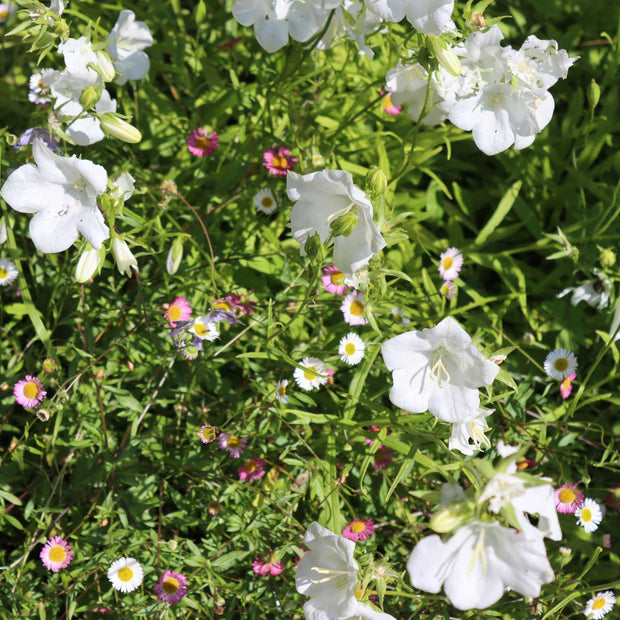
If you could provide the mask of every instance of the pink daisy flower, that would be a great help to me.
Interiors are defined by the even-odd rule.
[[[55,536],[47,541],[40,553],[40,558],[45,568],[54,572],[56,572],[67,567],[73,559],[73,552],[70,545],[60,536]]]
[[[209,133],[209,127],[200,127],[196,130],[192,130],[187,139],[187,146],[189,151],[194,155],[200,157],[204,157],[212,154],[218,146],[218,134],[214,131]]]
[[[288,170],[293,170],[297,162],[297,158],[293,156],[290,156],[291,149],[280,146],[277,151],[274,146],[263,153],[263,163],[270,173],[274,175],[286,175]]]
[[[203,444],[208,444],[214,441],[216,437],[216,429],[213,425],[205,424],[200,429],[197,434],[202,442]]]
[[[382,428],[375,425],[371,425],[369,428],[370,431],[374,433],[379,433],[381,429]],[[374,442],[374,438],[371,438],[367,437],[366,439],[365,437],[365,442],[369,445],[370,445]],[[387,428],[387,435],[391,435],[391,429]]]
[[[238,469],[239,480],[250,482],[262,478],[265,474],[264,468],[266,464],[265,460],[261,458],[252,458]]]
[[[17,382],[13,392],[16,398],[17,403],[26,408],[36,409],[43,400],[46,395],[46,391],[43,390],[43,385],[39,379],[30,375],[26,375],[25,379]]]
[[[171,605],[181,600],[187,594],[187,580],[182,574],[172,571],[166,570],[158,582],[154,587],[159,600],[163,602],[167,602]]]
[[[574,514],[584,501],[584,494],[580,491],[576,489],[577,483],[566,483],[554,491],[554,500],[557,511],[561,513],[565,513]]]
[[[337,268],[335,264],[324,268],[321,278],[323,284],[327,292],[338,295],[346,295],[348,288],[344,281],[345,277],[344,273]]]
[[[364,293],[353,291],[346,296],[341,304],[340,309],[343,313],[344,321],[350,325],[366,325],[369,321],[363,316],[366,308]]]
[[[237,316],[242,314],[247,315],[252,315],[258,303],[249,299],[249,294],[232,294],[214,301],[213,308],[215,309],[233,313]]]
[[[176,297],[169,305],[164,315],[168,320],[171,328],[176,328],[178,322],[188,321],[191,317],[192,309],[188,301],[183,297]]]
[[[283,566],[282,562],[276,561],[275,553],[263,558],[258,558],[253,561],[252,568],[255,573],[261,575],[268,575],[277,576],[283,572]]]
[[[442,278],[447,281],[451,281],[457,277],[461,269],[463,262],[463,256],[458,248],[452,247],[443,252],[440,257],[440,262],[438,270]]]
[[[384,112],[391,115],[398,115],[402,110],[402,105],[397,105],[393,104],[391,97],[392,93],[388,93],[384,96],[382,104]]]
[[[241,438],[236,435],[232,435],[225,433],[221,433],[218,440],[220,449],[228,450],[231,458],[239,458],[244,451],[247,444],[247,438]]]
[[[372,520],[355,519],[345,527],[342,532],[342,536],[355,542],[359,540],[363,541],[365,540],[374,533],[375,527]]]
[[[576,377],[576,373],[572,373],[572,374],[565,378],[563,380],[560,385],[560,392],[562,399],[567,399],[570,395],[572,391],[572,382]]]
[[[453,281],[448,280],[443,282],[440,288],[440,294],[444,297],[449,300],[453,299],[456,295],[456,287]]]
[[[381,446],[377,450],[374,455],[374,467],[377,469],[382,469],[389,465],[393,458],[393,451],[389,447]]]

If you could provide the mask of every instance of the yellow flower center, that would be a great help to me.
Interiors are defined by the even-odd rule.
[[[247,473],[252,473],[256,471],[257,467],[255,463],[251,461],[248,461],[244,466],[244,471]]]
[[[281,385],[278,389],[278,393],[280,396],[284,396],[286,392],[286,387],[285,385]]]
[[[350,342],[345,345],[345,350],[346,354],[350,356],[354,354],[356,350],[355,347],[356,346],[352,343]]]
[[[204,439],[208,441],[212,441],[214,439],[215,435],[214,429],[208,426],[203,429],[202,434]]]
[[[168,594],[174,594],[178,590],[180,586],[178,581],[173,577],[169,577],[163,581],[162,585],[162,589]]]
[[[561,372],[565,371],[568,367],[568,360],[565,358],[558,358],[554,363],[554,367],[557,371]]]
[[[592,513],[590,509],[588,508],[584,508],[581,513],[581,520],[584,522],[588,522],[592,520]]]
[[[175,305],[174,305],[169,308],[168,315],[170,319],[174,322],[180,320],[181,316],[181,310],[179,306]]]
[[[274,202],[272,198],[268,196],[266,196],[261,199],[261,205],[266,208],[269,208],[273,206]]]
[[[0,10],[0,19],[6,20],[8,18],[9,12],[9,11],[5,9],[6,10]]]
[[[343,284],[344,280],[344,274],[340,271],[334,271],[330,276],[331,283],[338,286]]]
[[[207,150],[210,146],[210,142],[209,138],[205,137],[199,137],[197,138],[196,139],[196,147],[202,150]]]
[[[133,576],[133,572],[131,568],[125,566],[118,571],[118,576],[120,580],[124,582],[128,582],[132,580]]]
[[[272,168],[273,167],[277,169],[282,170],[288,169],[287,168],[287,166],[288,162],[286,157],[279,155],[274,155],[271,161]]]
[[[315,370],[311,365],[308,369],[304,371],[304,378],[308,380],[309,381],[311,381],[317,378],[318,374]]]
[[[33,399],[37,397],[39,393],[39,388],[35,382],[28,382],[23,389],[24,396],[28,399]]]
[[[361,301],[356,300],[351,303],[350,308],[350,314],[354,316],[361,316],[363,313],[364,309],[364,305]]]
[[[443,269],[447,270],[451,268],[453,264],[453,260],[451,256],[445,256],[442,262],[442,265]]]
[[[363,593],[363,589],[359,588],[355,590],[354,595],[357,600],[359,600],[361,597]]]
[[[57,563],[62,563],[65,559],[67,554],[65,550],[62,546],[56,545],[49,550],[49,558],[52,562]]]
[[[606,599],[602,597],[599,597],[593,602],[592,607],[594,610],[598,610],[603,608],[604,607],[606,603]]]
[[[213,306],[217,309],[227,311],[231,311],[231,305],[228,301],[223,300],[219,301],[216,301]]]
[[[0,280],[8,277],[8,271],[6,268],[0,267]]]
[[[240,439],[237,435],[233,435],[227,438],[227,445],[229,448],[236,449],[240,444]]]
[[[393,105],[390,95],[386,95],[384,98],[384,109],[387,109],[392,107]]]
[[[563,503],[570,504],[575,500],[576,496],[573,490],[569,489],[570,488],[565,488],[559,492],[558,496],[559,500]]]
[[[363,521],[359,520],[353,523],[350,528],[352,532],[357,533],[361,533],[365,528],[365,524]]]
[[[195,324],[194,327],[195,332],[199,337],[203,337],[207,335],[208,334],[208,330],[206,326],[202,324]]]

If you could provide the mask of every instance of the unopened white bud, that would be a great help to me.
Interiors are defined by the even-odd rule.
[[[166,262],[166,269],[169,274],[173,275],[177,272],[181,262],[183,255],[183,242],[181,238],[177,237],[173,242],[168,254]]]
[[[126,243],[116,236],[112,241],[112,252],[118,269],[120,273],[131,277],[131,268],[134,268],[137,272],[138,270],[137,260]]]
[[[105,257],[105,250],[102,248],[98,250],[91,247],[81,254],[76,267],[75,278],[78,283],[85,283],[92,277],[101,270]]]

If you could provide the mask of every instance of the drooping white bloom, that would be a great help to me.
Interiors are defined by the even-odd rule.
[[[133,268],[137,273],[138,269],[137,260],[129,248],[126,242],[115,236],[112,241],[112,252],[119,272],[131,278]]]
[[[513,473],[497,473],[487,484],[477,503],[481,504],[489,500],[489,510],[496,514],[505,508],[511,506],[514,511],[521,532],[527,538],[546,537],[552,540],[561,540],[562,535],[554,500],[554,488],[549,484],[543,484],[532,486],[527,486],[526,481]],[[537,526],[532,525],[526,514],[538,514],[538,522]]]
[[[113,562],[108,571],[107,575],[112,585],[115,589],[125,593],[131,592],[141,585],[143,577],[143,570],[140,564],[134,558],[124,557]]]
[[[342,361],[350,365],[356,365],[363,359],[365,352],[365,342],[356,334],[352,332],[345,336],[340,340],[338,352]]]
[[[595,531],[598,527],[602,520],[603,516],[602,510],[598,503],[590,498],[585,498],[582,504],[574,513],[577,520],[577,524],[583,527],[584,530],[588,533]]]
[[[448,446],[450,450],[457,450],[466,455],[472,455],[475,451],[480,450],[490,446],[490,443],[484,432],[489,429],[488,425],[485,418],[492,414],[495,410],[489,410],[477,407],[457,421],[453,423],[451,435]],[[473,445],[469,442],[471,438]]]
[[[323,361],[314,357],[306,357],[302,359],[301,367],[295,368],[293,375],[298,386],[307,391],[318,388],[327,382],[327,373],[325,365]]]
[[[567,287],[557,294],[558,299],[572,292],[571,303],[574,307],[582,301],[586,301],[587,304],[599,310],[606,308],[609,302],[612,286],[611,282],[602,273],[595,271],[595,275],[598,276],[596,280],[589,280],[576,287]]]
[[[544,362],[544,369],[547,375],[556,379],[564,379],[575,373],[578,366],[578,362],[574,352],[561,348],[559,349],[555,349],[548,354]]]
[[[110,195],[113,199],[118,200],[127,201],[133,194],[135,187],[135,180],[131,174],[127,172],[123,172],[113,180]]]
[[[290,171],[287,175],[287,190],[289,198],[296,202],[291,213],[291,224],[294,238],[299,242],[301,254],[305,255],[305,241],[317,232],[322,242],[326,242],[330,235],[330,224],[334,219],[351,212],[356,213],[359,219],[353,231],[347,236],[337,235],[333,240],[335,265],[346,275],[352,275],[368,263],[371,257],[385,247],[385,241],[373,221],[373,206],[364,192],[354,185],[351,174],[341,170],[325,170],[304,175],[299,175]]]
[[[308,620],[395,620],[391,615],[376,611],[368,605],[359,602],[355,597],[355,591],[357,587],[359,566],[353,556],[355,548],[354,542],[327,529],[314,522],[307,529],[304,539],[309,551],[302,556],[296,571],[296,588],[299,593],[310,598],[304,605],[304,616]]]
[[[100,249],[103,241],[109,237],[109,230],[97,205],[97,196],[105,191],[107,183],[107,174],[104,168],[88,160],[79,159],[74,155],[68,158],[54,154],[41,139],[35,139],[32,151],[36,164],[25,164],[11,174],[2,187],[0,194],[11,207],[19,212],[36,214],[29,223],[30,235],[36,247],[41,251],[47,253],[61,252],[70,247],[81,233],[95,249]]]
[[[390,400],[397,406],[408,411],[419,413],[427,411],[446,422],[455,423],[468,416],[480,403],[478,387],[491,385],[499,371],[499,367],[485,358],[473,344],[470,335],[453,319],[449,316],[433,328],[403,333],[385,342],[382,346],[382,354],[388,369],[392,371],[394,384],[390,393]]]
[[[118,75],[115,81],[118,85],[123,85],[129,80],[136,80],[144,78],[147,74],[150,67],[150,61],[148,55],[143,50],[153,44],[153,38],[147,25],[141,21],[135,21],[135,13],[130,10],[122,10],[116,22],[107,39],[108,43],[107,49]]]
[[[508,586],[526,597],[539,597],[541,585],[554,580],[553,571],[547,559],[545,545],[541,536],[527,538],[513,529],[504,527],[497,523],[485,523],[476,521],[459,528],[451,538],[444,543],[438,535],[427,536],[416,545],[407,563],[407,569],[414,587],[430,593],[438,593],[442,588],[452,604],[460,610],[481,609],[491,606],[500,599]]]

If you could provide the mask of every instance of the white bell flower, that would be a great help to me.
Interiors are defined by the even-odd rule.
[[[330,237],[330,223],[337,218],[350,212],[355,212],[359,219],[352,232],[347,236],[338,235],[333,238],[334,260],[337,267],[346,275],[351,276],[368,263],[371,257],[385,247],[385,241],[374,222],[372,204],[364,192],[354,185],[351,174],[341,170],[325,170],[303,175],[289,171],[287,175],[287,187],[288,197],[296,202],[291,213],[291,225],[294,239],[299,242],[301,255],[305,255],[305,242],[317,232],[323,244]]]
[[[98,59],[90,41],[84,36],[77,39],[70,38],[58,46],[58,52],[63,55],[67,71],[72,74],[78,74],[87,70],[89,64],[98,66]]]
[[[393,373],[393,386],[389,396],[392,403],[404,410],[419,413],[427,411],[443,421],[453,423],[466,419],[470,412],[478,407],[480,402],[478,388],[491,385],[499,371],[499,367],[485,358],[473,344],[470,336],[453,318],[448,317],[432,328],[403,333],[383,343],[382,352],[386,365]]]
[[[405,0],[405,12],[407,19],[416,29],[425,34],[429,35],[438,36],[442,34],[451,21],[451,17],[454,7],[454,0]]]
[[[314,522],[307,529],[304,539],[309,551],[302,556],[298,565],[295,578],[297,592],[311,599],[304,604],[304,615],[307,620],[395,620],[392,616],[375,610],[355,599],[355,592],[357,587],[359,566],[353,557],[355,546],[354,542],[327,529]]]
[[[129,80],[136,80],[144,78],[148,73],[150,66],[150,61],[148,55],[143,50],[153,44],[153,38],[147,25],[141,21],[135,21],[135,13],[130,10],[122,10],[107,39],[108,43],[107,49],[118,75],[115,81],[118,85],[123,85]]]
[[[545,546],[541,535],[530,539],[513,529],[504,527],[497,523],[485,523],[476,521],[459,528],[451,538],[444,543],[438,535],[428,536],[417,543],[406,564],[413,587],[431,593],[437,593],[443,588],[452,605],[461,610],[488,608],[498,601],[508,587],[527,597],[539,597],[542,584],[552,582],[555,576],[547,558]]]
[[[495,410],[489,410],[478,407],[467,414],[461,419],[453,423],[451,435],[448,446],[450,450],[457,450],[466,455],[471,455],[478,450],[484,449],[490,447],[490,442],[485,435],[485,431],[489,429],[488,425],[485,418],[492,414]],[[469,442],[473,439],[473,445]]]
[[[137,273],[138,269],[137,259],[136,258],[129,248],[126,242],[115,236],[112,241],[112,252],[119,272],[131,278],[132,273],[131,269],[133,268]]]
[[[584,282],[576,287],[567,287],[557,294],[558,299],[572,292],[571,304],[576,307],[582,300],[592,307],[601,310],[607,307],[609,302],[612,286],[610,280],[601,273],[595,270],[595,274],[597,279]]]
[[[11,173],[2,187],[0,193],[6,202],[14,209],[23,213],[35,213],[29,227],[31,237],[36,247],[44,253],[60,252],[69,248],[81,233],[95,249],[100,249],[103,241],[109,238],[109,230],[97,205],[97,196],[105,191],[107,184],[107,173],[103,167],[88,160],[79,159],[74,155],[69,158],[54,154],[41,139],[35,139],[32,150],[35,164],[26,164]]]
[[[364,2],[367,12],[374,14],[382,20],[392,22],[399,22],[405,17],[405,0],[366,0]]]
[[[110,195],[113,199],[125,202],[132,196],[135,188],[135,179],[129,172],[123,172],[118,177],[113,180]]]

